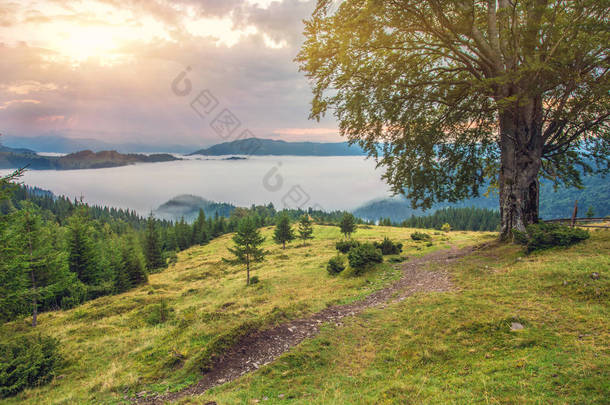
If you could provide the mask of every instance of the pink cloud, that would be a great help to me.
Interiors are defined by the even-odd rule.
[[[11,105],[18,104],[40,104],[40,100],[28,99],[23,99],[21,100],[10,100],[5,102],[1,105],[0,106],[0,110],[4,110],[11,106]]]

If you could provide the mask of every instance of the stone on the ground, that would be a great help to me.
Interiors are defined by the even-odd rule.
[[[511,330],[514,331],[520,330],[524,329],[524,327],[521,323],[517,322],[512,322],[511,325]]]

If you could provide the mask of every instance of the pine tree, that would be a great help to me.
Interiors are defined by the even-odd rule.
[[[352,233],[354,233],[356,229],[355,218],[351,213],[345,213],[342,218],[340,224],[341,233],[347,238],[350,238]]]
[[[235,259],[223,259],[228,262],[235,264],[245,264],[247,272],[247,285],[250,285],[250,272],[251,264],[254,263],[263,261],[267,252],[261,248],[261,246],[265,239],[261,234],[257,227],[255,222],[250,218],[248,217],[241,220],[237,233],[232,237],[235,244],[234,248],[229,248],[229,250],[235,257]]]
[[[189,234],[190,228],[188,224],[185,221],[183,216],[180,221],[175,225],[175,230],[176,242],[179,249],[183,250],[187,249],[190,245],[190,240],[191,238]]]
[[[303,246],[305,246],[308,239],[313,239],[313,231],[312,222],[309,217],[309,215],[305,214],[300,219],[298,229],[299,237],[303,242]]]
[[[16,264],[27,278],[30,291],[28,295],[31,301],[32,311],[32,327],[37,326],[37,318],[40,301],[47,296],[57,286],[66,284],[67,273],[61,253],[53,247],[51,233],[43,227],[42,221],[38,211],[32,204],[27,204],[22,209],[17,220],[17,234],[19,253],[15,259]]]
[[[594,211],[593,206],[589,206],[589,207],[586,213],[586,217],[589,218],[593,218],[595,216],[595,212]]]
[[[281,244],[283,249],[287,248],[286,247],[286,243],[291,241],[295,239],[294,233],[291,227],[290,221],[287,215],[282,215],[279,219],[275,229],[274,236],[274,240],[277,244]]]
[[[192,241],[192,245],[202,245],[208,242],[208,238],[207,223],[205,214],[203,210],[204,209],[200,209],[196,220],[193,226]]]
[[[161,242],[157,228],[155,219],[151,213],[147,221],[147,229],[145,239],[145,249],[146,267],[149,271],[165,267],[165,262],[163,258]]]
[[[98,271],[96,254],[90,232],[90,225],[84,209],[79,209],[79,211],[69,219],[68,232],[68,259],[70,271],[76,274],[79,280],[86,284],[94,284],[97,280],[97,275]]]
[[[122,250],[121,252],[123,264],[123,272],[125,273],[128,283],[129,288],[146,283],[148,279],[145,267],[145,260],[141,251],[140,246],[135,240],[135,236],[130,233],[125,236],[122,245]],[[123,279],[125,276],[121,276]]]

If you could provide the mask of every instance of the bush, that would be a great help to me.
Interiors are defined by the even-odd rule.
[[[441,226],[441,230],[446,233],[451,231],[451,225],[449,223],[445,223]]]
[[[372,244],[366,243],[361,245],[350,250],[348,254],[348,259],[350,266],[355,270],[355,274],[359,274],[367,267],[376,263],[383,263],[383,258],[381,250],[377,248]]]
[[[398,242],[396,243],[392,242],[387,236],[381,243],[377,242],[374,242],[374,246],[382,251],[382,255],[387,255],[400,254],[402,251],[403,244]]]
[[[256,284],[260,282],[260,281],[259,277],[255,275],[250,278],[250,284]]]
[[[163,254],[164,260],[168,267],[169,266],[176,264],[178,261],[177,251],[173,250],[169,251],[165,251]]]
[[[526,226],[526,233],[517,231],[513,231],[515,242],[525,245],[528,253],[533,251],[546,249],[557,246],[568,246],[587,239],[591,236],[588,231],[578,228],[572,228],[564,225],[552,223],[539,223]]]
[[[328,262],[327,266],[327,270],[330,275],[336,275],[342,272],[345,268],[345,259],[341,256],[336,256],[332,258]]]
[[[8,397],[16,394],[28,387],[34,387],[48,382],[54,375],[62,361],[59,351],[59,341],[51,337],[44,337],[39,335],[38,337],[28,337],[13,341],[0,343],[0,398]]]
[[[420,232],[415,232],[410,235],[412,240],[419,241],[427,241],[431,239],[431,237],[429,234]]]
[[[360,244],[359,242],[354,240],[347,240],[345,241],[338,241],[336,244],[336,248],[339,252],[343,253],[347,253],[352,249],[361,245]]]

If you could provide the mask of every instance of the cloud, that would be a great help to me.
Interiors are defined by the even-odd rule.
[[[36,2],[28,9],[0,8],[25,23],[0,29],[0,38],[13,38],[19,42],[0,43],[0,107],[0,132],[16,135],[37,135],[51,131],[85,137],[115,138],[126,141],[165,140],[204,146],[221,141],[210,127],[211,116],[204,120],[190,108],[190,102],[202,89],[209,89],[223,106],[238,116],[243,126],[261,137],[298,137],[302,139],[336,138],[336,131],[320,132],[335,126],[331,119],[314,124],[308,120],[310,93],[309,85],[293,61],[300,45],[301,20],[310,14],[315,1],[286,0],[282,2],[271,2],[265,7],[241,0],[122,0],[80,1],[54,0]],[[200,28],[201,32],[189,31],[189,23],[211,24],[215,21],[229,21],[223,28],[240,34],[229,44],[207,34],[209,27]],[[190,96],[178,97],[171,90],[171,83],[188,65],[193,69],[188,74],[193,88]],[[20,96],[40,103],[14,103]]]
[[[23,104],[40,104],[40,100],[28,99],[21,99],[19,100],[12,100],[6,101],[0,105],[0,110],[5,110],[14,105]]]
[[[6,92],[18,95],[26,95],[32,93],[36,93],[46,91],[50,91],[57,90],[58,86],[53,83],[41,83],[35,80],[24,80],[10,84],[4,84],[0,85],[0,89],[5,90]]]

